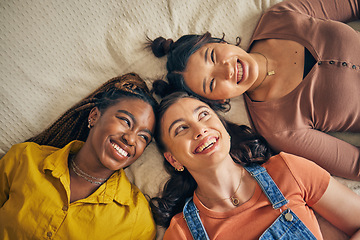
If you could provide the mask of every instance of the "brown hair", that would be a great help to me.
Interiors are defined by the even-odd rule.
[[[175,171],[168,161],[164,158],[164,164],[166,171],[170,174],[170,178],[165,185],[161,197],[155,197],[150,200],[150,204],[156,224],[167,228],[169,226],[171,218],[183,209],[186,199],[192,196],[198,184],[186,168],[181,172]],[[234,162],[241,165],[245,165],[255,163],[262,164],[266,162],[274,153],[263,137],[255,133],[248,127],[244,125],[239,125],[226,120],[219,115],[217,115],[221,121],[231,137],[231,145],[230,154]],[[167,150],[166,145],[162,140],[161,123],[161,119],[169,107],[184,98],[191,98],[201,100],[185,92],[175,92],[165,97],[160,103],[157,117],[155,135],[155,139],[159,150],[163,153]]]

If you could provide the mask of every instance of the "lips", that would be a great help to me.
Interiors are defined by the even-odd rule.
[[[202,143],[195,149],[194,153],[200,153],[204,152],[209,149],[215,145],[218,139],[214,137],[207,139],[206,141]]]
[[[238,59],[237,62],[237,71],[238,69],[237,74],[236,78],[237,76],[237,84],[239,84],[243,78],[243,68],[242,64]]]
[[[112,147],[122,156],[125,157],[129,157],[130,155],[130,154],[118,145],[116,143],[112,142],[111,143]]]

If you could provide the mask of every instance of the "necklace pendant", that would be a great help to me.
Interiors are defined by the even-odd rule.
[[[230,199],[233,205],[235,206],[239,205],[240,202],[238,198],[234,197],[230,197]]]
[[[275,71],[273,69],[272,71],[268,71],[267,74],[267,76],[270,76],[275,75]]]

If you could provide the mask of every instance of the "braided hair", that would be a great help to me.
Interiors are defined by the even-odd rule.
[[[118,102],[122,98],[138,98],[148,103],[152,106],[154,112],[156,113],[158,104],[151,94],[145,82],[136,73],[130,73],[113,78],[109,80],[89,95],[73,106],[62,115],[48,128],[39,134],[27,140],[29,142],[34,142],[41,145],[47,145],[62,148],[70,142],[74,140],[86,141],[89,132],[88,123],[88,117],[90,112],[94,107],[98,107],[101,112],[105,111],[108,107],[112,106]]]
[[[186,168],[181,172],[176,171],[166,159],[164,159],[165,168],[170,175],[170,178],[165,185],[161,196],[152,198],[150,204],[154,218],[157,224],[166,228],[169,226],[171,218],[178,213],[182,212],[186,199],[192,196],[197,186],[196,182]],[[219,118],[230,135],[231,137],[231,143],[230,154],[234,162],[241,165],[246,165],[255,162],[261,164],[265,163],[274,153],[267,143],[265,139],[259,135],[255,133],[248,127],[244,125],[239,125],[228,121],[218,115]],[[160,152],[166,152],[166,144],[162,141],[161,124],[161,119],[169,107],[178,101],[183,98],[190,98],[199,99],[184,92],[176,92],[166,97],[161,101],[157,117],[155,132],[155,139]]]

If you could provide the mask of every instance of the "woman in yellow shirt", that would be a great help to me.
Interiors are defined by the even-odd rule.
[[[14,145],[0,161],[0,239],[155,239],[155,225],[146,198],[127,178],[123,170],[137,159],[151,141],[154,128],[157,104],[150,94],[145,82],[136,74],[131,73],[110,80],[83,100],[70,109],[45,131],[24,143]]]

